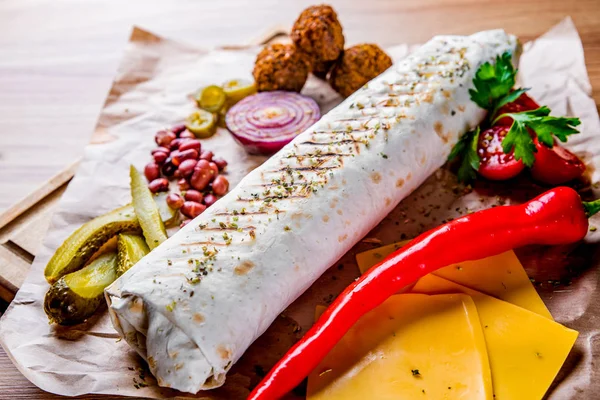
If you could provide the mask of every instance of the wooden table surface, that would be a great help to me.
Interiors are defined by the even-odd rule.
[[[138,0],[5,0],[0,3],[0,212],[9,207],[81,155],[89,139],[133,24],[167,37],[204,47],[247,42],[275,24],[291,25],[299,12],[314,1],[240,0],[182,0],[176,1]],[[347,43],[372,42],[385,46],[403,42],[421,43],[435,34],[465,34],[484,29],[503,28],[527,41],[542,33],[568,15],[573,18],[582,38],[596,102],[600,104],[600,0],[331,0],[344,26]],[[59,397],[39,391],[17,371],[0,348],[0,399],[54,399]]]

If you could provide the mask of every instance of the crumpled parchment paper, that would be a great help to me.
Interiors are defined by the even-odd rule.
[[[162,127],[180,122],[194,109],[193,94],[196,88],[234,78],[249,78],[258,48],[204,51],[166,40],[136,27],[98,122],[92,145],[86,148],[83,162],[62,198],[43,245],[24,284],[0,322],[0,342],[20,371],[35,384],[46,391],[64,395],[97,393],[159,398],[190,395],[159,388],[142,361],[113,330],[105,310],[84,324],[70,328],[50,326],[43,310],[43,299],[48,286],[43,276],[43,269],[54,251],[71,232],[90,219],[130,201],[128,166],[131,162],[140,169],[149,161],[155,132]],[[509,184],[478,182],[472,189],[457,185],[454,174],[443,167],[406,199],[367,236],[369,240],[360,242],[298,299],[248,351],[232,370],[223,388],[201,393],[195,397],[210,399],[243,399],[262,376],[312,323],[315,305],[328,303],[359,274],[354,258],[356,253],[377,246],[412,237],[451,218],[498,204],[520,203],[545,189],[532,184],[526,174]],[[596,375],[600,369],[592,360],[600,350],[595,322],[600,314],[600,295],[596,289],[599,277],[595,242],[600,235],[591,232],[584,243],[570,246],[524,248],[518,254],[557,321],[580,331],[580,338],[547,397],[551,399],[593,399],[600,388]],[[593,183],[600,182],[600,124],[585,66],[582,45],[572,21],[568,17],[536,41],[525,44],[520,66],[520,85],[530,87],[534,98],[549,106],[555,115],[574,115],[583,119],[582,133],[570,139],[567,147],[584,159],[588,167],[588,182],[579,186],[585,195],[600,197]],[[205,141],[204,146],[229,161],[228,178],[233,185],[265,159],[257,156],[249,156],[236,144],[225,130],[220,129],[216,136]],[[312,76],[303,92],[316,99],[325,113],[342,99],[323,82]],[[413,47],[402,44],[388,50],[395,60],[404,57]]]

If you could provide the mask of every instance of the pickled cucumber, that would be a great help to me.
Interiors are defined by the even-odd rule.
[[[159,210],[160,215],[165,227],[172,227],[177,225],[179,221],[179,213],[172,208],[167,205],[166,199],[170,192],[160,192],[153,195],[154,200]]]
[[[155,248],[167,239],[166,230],[157,205],[154,200],[152,194],[147,186],[146,180],[138,170],[132,165],[130,168],[132,203],[144,236],[150,249]]]
[[[135,233],[141,233],[140,226],[132,205],[128,205],[116,209],[104,215],[98,217],[84,224],[63,242],[52,257],[46,267],[44,274],[47,281],[52,284],[65,275],[75,271],[81,268],[85,265],[101,246],[117,234],[126,232]]]
[[[118,252],[117,267],[117,275],[120,276],[134,265],[150,251],[143,237],[137,235],[123,234],[119,234],[117,241]]]
[[[98,308],[104,301],[104,289],[117,279],[117,252],[110,252],[102,255],[80,270],[63,276],[51,286],[46,294],[44,302],[44,309],[50,321],[63,325],[73,325],[84,321],[95,313]]]

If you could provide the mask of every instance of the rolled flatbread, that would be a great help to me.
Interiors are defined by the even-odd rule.
[[[404,198],[445,162],[453,146],[462,134],[478,125],[486,113],[470,100],[468,91],[478,67],[506,52],[516,53],[517,40],[500,29],[467,36],[442,36],[436,37],[360,89],[245,178],[228,194],[140,261],[105,291],[114,327],[147,362],[159,385],[193,393],[222,385],[231,366],[284,309],[299,296],[329,267],[375,226]]]

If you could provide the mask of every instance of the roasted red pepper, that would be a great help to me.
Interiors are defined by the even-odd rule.
[[[294,388],[309,374],[361,316],[373,309],[403,288],[433,271],[451,264],[488,257],[529,244],[555,245],[572,243],[583,239],[588,230],[588,216],[600,211],[600,201],[583,203],[575,190],[565,187],[557,187],[522,205],[499,207],[478,212],[459,218],[422,234],[375,266],[344,290],[328,308],[317,322],[306,334],[274,367],[249,396],[249,400],[272,400],[279,399]]]

